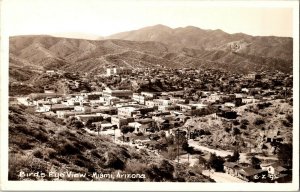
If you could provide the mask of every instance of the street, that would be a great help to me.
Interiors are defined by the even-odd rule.
[[[237,178],[225,173],[219,172],[212,172],[209,170],[205,170],[201,172],[203,173],[201,174],[208,176],[213,179],[218,183],[245,183],[247,182],[242,180],[238,178]]]

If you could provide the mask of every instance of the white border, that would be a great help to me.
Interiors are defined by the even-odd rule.
[[[5,4],[6,0],[2,0],[1,3],[1,55],[1,85],[0,89],[1,97],[1,101],[0,105],[1,109],[1,115],[0,119],[1,125],[1,181],[0,190],[19,190],[24,191],[45,190],[49,191],[62,190],[68,190],[81,191],[88,190],[92,191],[97,190],[104,190],[102,191],[114,190],[143,191],[141,190],[152,191],[210,191],[214,190],[229,191],[287,191],[294,191],[299,189],[299,83],[298,85],[299,77],[299,1],[219,1],[188,1],[181,1],[183,6],[189,3],[202,6],[225,7],[288,7],[293,8],[293,43],[294,41],[293,48],[294,52],[293,61],[293,72],[294,76],[293,85],[294,92],[293,115],[294,119],[293,140],[293,153],[294,157],[293,166],[293,183],[276,184],[272,183],[268,184],[259,183],[255,184],[247,183],[172,183],[166,182],[162,183],[144,182],[140,183],[136,182],[68,182],[64,181],[60,182],[54,181],[29,181],[8,181],[8,117],[8,35],[5,30],[6,23],[5,16],[6,11],[14,11],[12,10],[5,10]],[[172,0],[158,2],[164,5],[172,6]],[[151,6],[159,1],[144,1]]]

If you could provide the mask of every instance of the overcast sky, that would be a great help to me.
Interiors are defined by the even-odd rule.
[[[75,33],[84,33],[105,36],[120,32],[127,31],[158,24],[162,24],[174,28],[192,25],[204,29],[220,29],[229,33],[236,33],[241,32],[252,35],[262,35],[287,36],[292,37],[293,13],[291,7],[275,6],[271,3],[272,7],[261,6],[258,2],[250,2],[245,6],[245,2],[234,2],[234,7],[227,2],[223,3],[217,2],[183,1],[178,0],[168,1],[158,1],[154,0],[150,1],[133,0],[129,1],[79,0],[4,0],[5,13],[4,18],[6,23],[5,30],[11,35],[34,34]]]

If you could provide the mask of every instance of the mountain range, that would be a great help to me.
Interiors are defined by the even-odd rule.
[[[253,71],[270,70],[278,70],[284,72],[292,72],[293,62],[293,39],[288,37],[262,36],[253,36],[241,33],[233,34],[229,34],[220,30],[205,30],[191,26],[173,29],[162,25],[157,25],[136,30],[116,34],[103,38],[99,36],[100,40],[93,40],[56,37],[44,35],[36,35],[16,36],[10,37],[9,46],[10,81],[19,78],[13,75],[23,73],[27,70],[32,71],[37,71],[47,69],[60,69],[68,71],[81,72],[101,72],[105,67],[112,66],[119,66],[132,68],[139,67],[159,67],[180,68],[184,67],[207,68],[220,68],[231,72],[246,73]]]

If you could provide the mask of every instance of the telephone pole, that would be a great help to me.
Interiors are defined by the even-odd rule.
[[[188,143],[190,136],[190,129],[192,126],[191,125],[187,127],[187,143]],[[188,164],[189,162],[189,151],[187,151],[188,159]]]
[[[178,159],[177,157],[178,162],[178,166],[179,164],[179,128],[177,131],[177,155]]]

